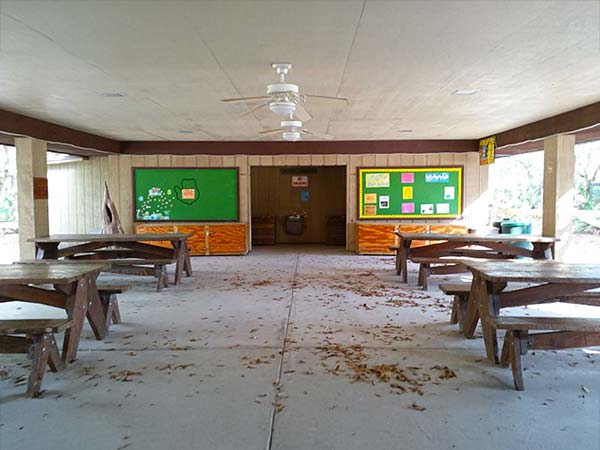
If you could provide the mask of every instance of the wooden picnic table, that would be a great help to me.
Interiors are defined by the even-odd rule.
[[[9,302],[18,301],[42,304],[65,309],[69,318],[73,320],[72,328],[66,329],[63,346],[63,357],[67,363],[75,360],[84,320],[87,317],[95,336],[99,341],[107,335],[106,321],[96,285],[96,280],[100,272],[107,268],[107,264],[100,261],[96,263],[87,262],[80,264],[20,264],[0,265],[0,302]]]
[[[472,288],[469,297],[464,327],[466,337],[472,337],[479,319],[481,321],[487,356],[489,360],[498,363],[498,345],[495,328],[492,324],[499,314],[501,308],[513,307],[568,300],[570,296],[574,303],[579,303],[578,296],[589,290],[600,287],[600,264],[576,264],[553,261],[523,260],[470,260],[465,263],[473,274]],[[555,333],[544,348],[567,348],[591,345],[591,340],[587,340],[585,334],[572,333]],[[518,286],[513,290],[504,291],[510,283],[528,283],[526,287]],[[534,322],[535,316],[529,317]]]
[[[519,256],[529,257],[535,259],[552,259],[553,249],[557,238],[528,235],[512,235],[506,234],[488,235],[466,234],[418,233],[410,232],[394,232],[401,239],[396,251],[396,273],[402,276],[402,282],[406,283],[408,279],[407,271],[408,261],[412,257],[432,258],[455,257],[486,258],[493,258],[501,255],[514,257]],[[412,247],[413,241],[427,241],[426,245],[418,247]],[[532,243],[532,249],[520,247],[515,243]]]
[[[87,259],[113,259],[117,258],[145,260],[170,259],[176,262],[175,278],[175,284],[180,284],[184,270],[187,276],[192,276],[192,270],[187,240],[190,234],[178,233],[166,233],[164,234],[59,234],[35,238],[35,243],[37,247],[37,259],[55,259],[64,258]],[[169,242],[172,248],[162,247],[148,242]],[[77,244],[65,246],[63,244]]]

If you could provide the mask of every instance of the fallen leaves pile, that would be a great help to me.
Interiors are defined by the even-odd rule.
[[[317,350],[324,355],[320,359],[325,360],[332,358],[338,358],[333,368],[327,362],[322,363],[328,372],[337,376],[343,374],[347,376],[354,382],[362,382],[370,384],[387,383],[394,393],[412,392],[420,395],[424,394],[423,388],[427,384],[437,384],[441,381],[457,377],[455,372],[446,366],[433,366],[428,371],[420,367],[410,366],[402,368],[399,364],[368,364],[368,358],[363,347],[357,344],[346,346],[336,343],[323,345]]]

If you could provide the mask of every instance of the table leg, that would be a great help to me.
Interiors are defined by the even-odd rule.
[[[407,264],[409,253],[410,241],[408,242],[408,246],[406,245],[407,241],[401,239],[400,246],[400,274],[402,278],[402,283],[407,283],[408,281],[407,268]]]
[[[507,283],[491,283],[479,278],[478,285],[478,293],[477,298],[479,313],[486,350],[487,358],[496,364],[499,364],[498,351],[498,344],[496,330],[490,323],[490,318],[499,315],[499,298],[498,294],[504,289]]]
[[[88,301],[87,314],[87,318],[97,340],[101,340],[107,336],[108,332],[106,318],[100,297],[97,289],[96,280],[96,275],[88,275],[87,280],[87,297]]]
[[[179,242],[173,242],[174,247],[176,256],[176,266],[174,282],[175,286],[180,284],[183,272],[183,268],[185,261],[182,242],[178,241]]]
[[[534,242],[533,245],[532,255],[533,259],[545,259],[549,260],[553,259],[554,255],[553,256],[554,250],[553,252],[554,244],[552,243],[544,243]]]
[[[472,339],[474,335],[479,320],[478,297],[479,293],[478,292],[480,282],[478,277],[474,274],[471,286],[471,290],[468,297],[465,318],[464,316],[463,333],[466,338]]]
[[[68,363],[73,362],[76,358],[79,343],[85,317],[86,317],[88,300],[87,291],[88,284],[86,279],[83,278],[76,282],[67,299],[67,311],[68,315],[74,322],[73,326],[65,331],[63,346],[63,360]]]
[[[191,261],[190,256],[189,248],[187,244],[187,241],[183,241],[182,244],[183,249],[184,253],[184,259],[185,263],[184,266],[184,270],[186,273],[187,277],[189,277],[193,276]]]

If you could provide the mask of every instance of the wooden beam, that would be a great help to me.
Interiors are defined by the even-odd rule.
[[[543,139],[558,134],[575,134],[577,143],[600,139],[600,101],[593,104],[537,121],[496,134],[496,141],[499,154],[513,154],[539,150],[543,149]]]
[[[130,141],[121,143],[121,154],[161,154],[184,155],[204,154],[213,155],[233,155],[237,154],[254,155],[299,154],[348,154],[383,153],[419,153],[474,152],[478,151],[478,140],[359,140],[355,141],[303,141],[297,142],[265,141]]]
[[[42,120],[3,110],[0,110],[0,130],[3,134],[2,142],[8,139],[7,135],[15,135],[12,137],[27,136],[32,137],[59,145],[62,150],[68,153],[79,154],[76,149],[86,149],[98,152],[114,154],[120,152],[120,145],[119,141],[74,129]],[[50,144],[47,147],[52,148]]]

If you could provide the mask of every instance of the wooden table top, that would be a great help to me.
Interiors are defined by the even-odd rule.
[[[127,242],[150,241],[176,241],[185,240],[191,235],[184,233],[165,233],[161,234],[57,234],[48,236],[38,237],[33,240],[37,243],[51,243],[74,242]]]
[[[551,282],[556,283],[585,284],[600,284],[600,264],[585,264],[567,263],[550,260],[490,260],[481,259],[477,260],[466,260],[463,264],[467,266],[472,272],[486,280],[494,282],[522,282],[545,283]]]
[[[425,240],[448,241],[475,242],[520,242],[543,243],[553,243],[559,241],[559,238],[541,236],[527,235],[496,234],[492,235],[464,234],[459,234],[412,232],[394,232],[400,237],[405,240]]]
[[[0,265],[0,285],[31,284],[65,284],[74,282],[93,272],[98,272],[109,268],[109,264],[105,263],[91,263],[87,262],[79,264],[44,263],[40,264],[4,264]]]

